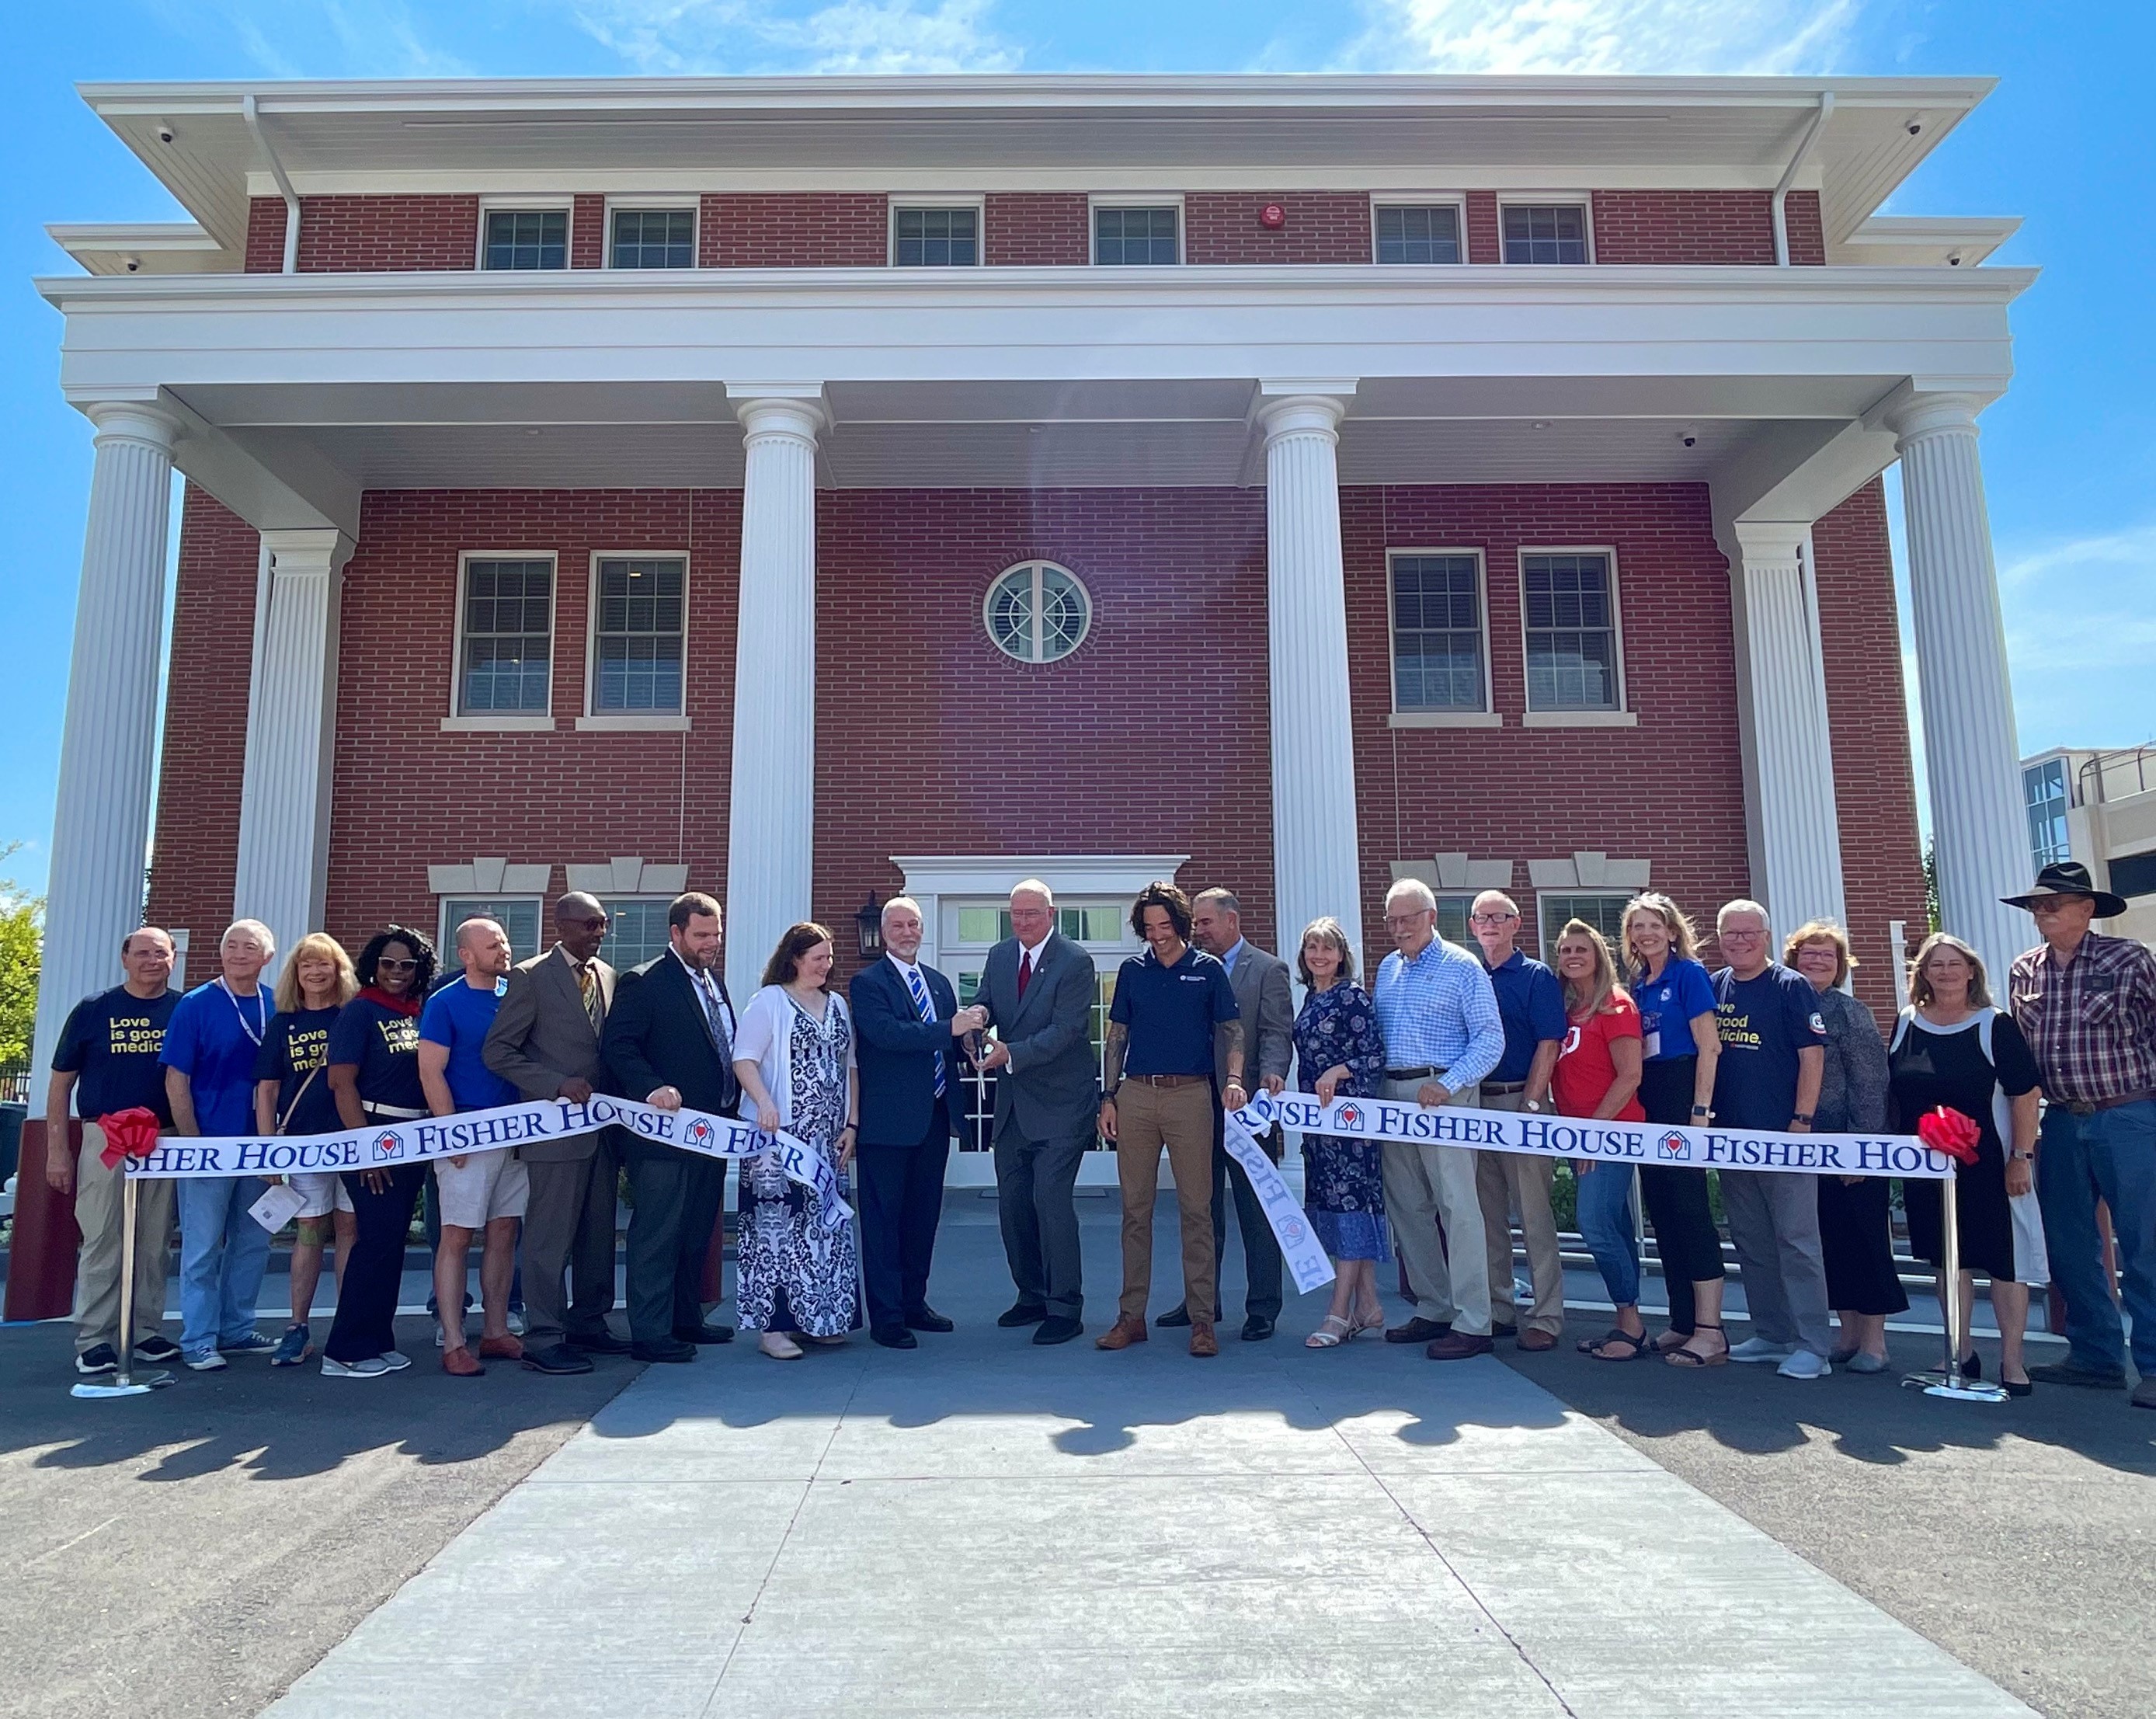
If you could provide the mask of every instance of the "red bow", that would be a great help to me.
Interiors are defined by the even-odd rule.
[[[123,1157],[145,1157],[157,1147],[160,1124],[154,1112],[146,1107],[136,1106],[97,1118],[97,1123],[107,1140],[100,1156],[101,1162],[107,1169],[117,1167]]]
[[[1982,1134],[1979,1123],[1965,1114],[1942,1105],[1918,1119],[1915,1130],[1921,1141],[1928,1147],[1965,1164],[1974,1164],[1979,1158],[1978,1144]]]

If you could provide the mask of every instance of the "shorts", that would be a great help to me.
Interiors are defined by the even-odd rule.
[[[341,1176],[336,1173],[307,1173],[293,1174],[288,1178],[290,1184],[307,1202],[295,1215],[301,1219],[319,1219],[336,1211],[352,1213],[355,1209],[350,1193],[343,1185]]]
[[[529,1178],[526,1166],[511,1148],[502,1147],[466,1155],[461,1168],[446,1157],[434,1160],[440,1219],[443,1224],[476,1231],[494,1218],[523,1218],[529,1198]]]

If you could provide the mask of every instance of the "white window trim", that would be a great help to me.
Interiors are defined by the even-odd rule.
[[[942,897],[1006,898],[1014,885],[1029,877],[1040,878],[1061,894],[1073,898],[1102,897],[1130,901],[1154,878],[1173,879],[1188,854],[1086,855],[988,857],[975,856],[890,856],[903,878],[902,890],[921,904],[925,939],[919,959],[934,965],[940,957],[940,904]]]
[[[1097,258],[1097,229],[1094,212],[1102,208],[1173,208],[1176,213],[1176,257],[1173,267],[1187,264],[1187,214],[1184,195],[1179,192],[1147,194],[1123,192],[1089,194],[1087,218],[1089,266],[1129,266],[1099,264]]]
[[[436,940],[437,962],[436,982],[457,975],[460,971],[453,942],[455,926],[449,922],[449,908],[454,900],[477,900],[496,903],[531,903],[538,911],[538,936],[542,941],[536,954],[544,954],[552,945],[546,941],[547,929],[545,895],[531,895],[523,891],[506,890],[491,892],[475,890],[441,893],[437,895],[438,936]]]
[[[1587,265],[1591,266],[1597,262],[1593,197],[1584,191],[1512,192],[1500,192],[1497,202],[1496,264],[1511,267],[1541,266],[1563,267],[1580,266],[1568,264],[1506,264],[1504,232],[1504,211],[1511,206],[1578,205],[1583,210]]]
[[[588,559],[583,708],[573,726],[578,731],[615,732],[689,732],[692,726],[686,711],[689,653],[689,601],[691,579],[690,555],[685,547],[592,550]],[[625,559],[679,560],[683,565],[682,669],[682,708],[677,712],[600,711],[595,708],[598,670],[597,654],[598,607],[598,576],[602,561]]]
[[[1623,593],[1618,554],[1613,544],[1568,545],[1527,544],[1517,550],[1516,593],[1518,598],[1523,728],[1589,727],[1636,727],[1638,716],[1630,708],[1623,623]],[[1598,554],[1607,557],[1609,571],[1613,641],[1615,649],[1616,705],[1611,709],[1537,711],[1532,708],[1527,656],[1528,626],[1525,588],[1525,560],[1531,555]]]
[[[1537,957],[1554,967],[1554,947],[1558,937],[1547,924],[1546,903],[1555,899],[1575,900],[1583,897],[1611,900],[1622,904],[1630,901],[1638,891],[1597,886],[1538,887],[1535,893],[1535,928],[1537,932]],[[1612,950],[1618,958],[1621,974],[1624,961],[1622,951]]]
[[[670,894],[656,894],[641,890],[604,890],[589,891],[606,907],[611,920],[615,903],[649,903],[669,907],[680,892]],[[624,963],[614,958],[613,950],[603,942],[598,953],[600,957],[619,971],[625,970]],[[613,934],[610,926],[608,933],[609,940]],[[663,945],[660,953],[665,952]]]
[[[1095,605],[1089,587],[1082,577],[1067,565],[1045,557],[1031,557],[1009,565],[996,574],[983,596],[981,611],[983,630],[991,645],[1003,659],[1029,668],[1049,668],[1073,658],[1089,639],[1095,615]],[[1054,659],[1040,657],[1040,605],[1037,600],[1040,570],[1051,567],[1066,576],[1078,588],[1085,601],[1085,626],[1068,651]],[[997,591],[1010,574],[1023,567],[1033,569],[1035,589],[1034,656],[1019,658],[1009,652],[997,639],[990,623],[991,608]]]
[[[980,193],[928,194],[891,194],[887,200],[886,224],[886,266],[896,268],[896,221],[901,210],[970,209],[976,214],[976,264],[970,265],[924,265],[921,266],[985,267],[986,239],[985,194]]]
[[[604,203],[602,234],[602,268],[613,269],[614,215],[617,211],[687,211],[692,213],[690,268],[700,267],[701,230],[701,196],[694,194],[670,193],[644,196],[607,196]],[[634,273],[651,272],[639,269]]]
[[[485,269],[488,220],[490,213],[509,211],[560,211],[565,213],[564,273],[573,268],[576,229],[574,197],[562,194],[485,196],[481,198],[478,219],[474,268],[478,272],[553,272],[557,271],[495,271]]]
[[[1388,267],[1424,266],[1464,266],[1470,259],[1466,198],[1464,192],[1455,192],[1422,193],[1405,192],[1373,192],[1369,197],[1370,259],[1373,265],[1378,263],[1378,213],[1382,207],[1432,208],[1448,207],[1455,212],[1460,259],[1459,264],[1384,264]]]
[[[453,623],[453,670],[449,692],[449,709],[439,725],[442,732],[549,732],[556,728],[552,699],[555,669],[558,667],[558,607],[560,581],[559,553],[555,549],[471,549],[459,552]],[[479,560],[542,560],[548,562],[552,568],[548,609],[549,672],[547,677],[547,709],[543,712],[463,714],[459,709],[466,640],[464,624],[470,564]]]
[[[1502,717],[1495,711],[1486,561],[1482,549],[1466,547],[1438,548],[1388,547],[1385,552],[1386,601],[1389,675],[1391,679],[1391,727],[1502,727]],[[1485,699],[1481,711],[1402,711],[1397,685],[1396,609],[1394,599],[1394,561],[1397,557],[1471,557],[1476,567]]]

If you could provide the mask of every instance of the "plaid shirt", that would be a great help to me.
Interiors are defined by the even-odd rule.
[[[1446,1089],[1455,1093],[1481,1082],[1495,1070],[1506,1049],[1503,1024],[1489,975],[1479,959],[1435,936],[1412,963],[1395,951],[1383,957],[1373,987],[1373,1002],[1383,1040],[1387,1067],[1432,1066],[1439,1070]]]
[[[2010,1012],[2036,1057],[2046,1096],[2055,1101],[2084,1104],[2156,1090],[2156,954],[2137,941],[2088,933],[2071,962],[2061,969],[2043,943],[2015,959],[2010,982]]]

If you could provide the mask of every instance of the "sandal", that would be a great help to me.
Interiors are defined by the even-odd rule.
[[[1353,1340],[1356,1328],[1348,1320],[1335,1315],[1327,1315],[1322,1322],[1320,1327],[1308,1335],[1305,1341],[1306,1348],[1327,1349]]]
[[[1653,1345],[1656,1352],[1665,1355],[1683,1346],[1690,1338],[1691,1333],[1680,1332],[1673,1327],[1668,1327],[1657,1336]]]
[[[1644,1331],[1637,1336],[1614,1328],[1599,1344],[1588,1352],[1592,1358],[1607,1362],[1628,1362],[1640,1358],[1651,1347],[1650,1339]],[[1629,1352],[1616,1357],[1600,1353],[1601,1347],[1612,1343],[1629,1345]]]
[[[1668,1352],[1663,1356],[1666,1364],[1685,1368],[1703,1369],[1723,1366],[1727,1363],[1729,1350],[1727,1337],[1724,1333],[1721,1337],[1723,1347],[1719,1352],[1703,1356],[1696,1351],[1681,1347]],[[1696,1331],[1712,1331],[1722,1335],[1724,1327],[1717,1324],[1712,1325],[1702,1322],[1696,1326]]]
[[[1636,1340],[1620,1329],[1614,1328],[1600,1337],[1580,1339],[1575,1345],[1576,1352],[1584,1355],[1591,1355],[1605,1344],[1613,1341],[1635,1342],[1645,1342],[1645,1336]]]

